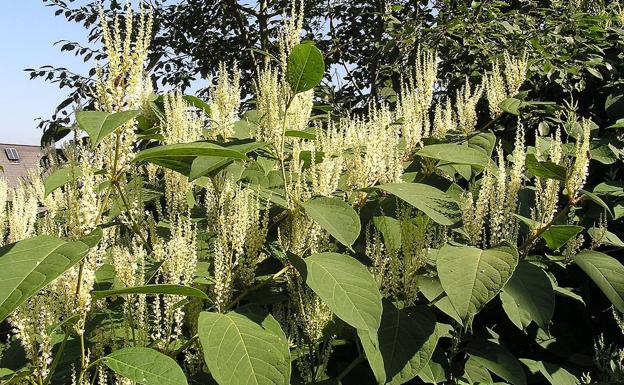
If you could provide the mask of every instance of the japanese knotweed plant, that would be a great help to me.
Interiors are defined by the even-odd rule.
[[[207,101],[175,91],[155,96],[145,63],[152,31],[152,14],[144,8],[108,22],[100,10],[107,64],[97,67],[92,110],[76,112],[75,138],[47,155],[47,166],[16,186],[0,181],[0,318],[8,340],[0,348],[1,384],[77,384],[218,385],[501,383],[524,385],[528,383],[575,384],[592,379],[623,381],[622,349],[602,339],[596,341],[595,365],[544,354],[557,312],[555,296],[581,302],[591,300],[558,283],[568,270],[581,268],[611,302],[620,329],[624,310],[624,265],[600,249],[623,244],[607,227],[614,213],[596,192],[586,192],[594,123],[566,109],[564,125],[543,136],[517,122],[510,141],[478,123],[481,101],[493,120],[531,103],[516,97],[528,74],[529,54],[494,61],[479,85],[467,79],[454,98],[438,97],[437,53],[417,46],[415,67],[405,72],[395,102],[370,103],[365,114],[339,117],[314,114],[315,90],[326,74],[322,53],[311,42],[300,42],[304,3],[294,3],[277,40],[278,54],[258,64],[254,109],[241,111],[240,75],[235,63],[220,64]],[[533,342],[525,350],[509,344],[517,334]],[[600,210],[600,220],[593,225],[584,218],[589,210]],[[608,194],[622,194],[621,186],[607,185]]]

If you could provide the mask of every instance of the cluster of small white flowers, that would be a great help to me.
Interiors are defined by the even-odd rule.
[[[104,111],[120,111],[126,109],[134,109],[141,108],[144,103],[152,92],[151,82],[144,72],[145,63],[147,62],[148,52],[151,41],[153,14],[144,10],[142,2],[138,16],[139,22],[136,28],[137,34],[133,34],[135,16],[130,3],[128,1],[125,6],[126,10],[123,38],[121,29],[119,15],[114,15],[112,31],[106,18],[101,2],[98,9],[103,34],[103,41],[108,63],[105,74],[101,67],[97,66],[96,96],[97,108]]]
[[[9,229],[7,243],[16,242],[23,239],[29,238],[35,235],[35,224],[38,212],[38,200],[23,181],[9,191],[11,202],[10,208],[8,213]]]
[[[572,164],[566,183],[566,189],[569,197],[576,197],[578,194],[580,189],[582,189],[586,181],[588,173],[589,161],[590,139],[592,123],[591,120],[583,119],[580,123],[580,127],[581,131],[577,140],[574,154],[575,158]]]
[[[288,291],[290,299],[288,305],[282,308],[283,312],[281,319],[282,324],[294,346],[301,347],[303,354],[296,362],[297,368],[301,376],[308,381],[314,380],[313,368],[318,367],[330,352],[321,348],[320,343],[324,337],[323,332],[332,318],[332,312],[327,306],[303,281],[300,275],[295,272],[289,272],[287,276],[288,280]]]
[[[432,136],[437,138],[441,138],[445,136],[447,132],[453,130],[457,127],[457,123],[455,118],[455,114],[451,103],[450,98],[446,98],[446,102],[443,104],[440,100],[436,105],[434,113],[434,119],[432,129]]]
[[[221,188],[218,198],[217,216],[214,226],[211,230],[217,235],[214,245],[215,295],[215,303],[219,311],[224,311],[228,305],[231,298],[233,280],[238,280],[243,288],[251,286],[254,280],[256,266],[262,259],[261,247],[265,243],[268,227],[268,212],[262,214],[259,198],[252,190],[227,179]]]
[[[371,107],[370,118],[366,120],[360,118],[346,120],[343,124],[346,141],[354,154],[346,159],[347,181],[350,188],[354,190],[372,186],[378,183],[399,182],[403,171],[400,151],[387,151],[392,148],[398,148],[400,140],[400,126],[396,124],[394,117],[386,105],[377,107]]]
[[[211,91],[211,111],[211,135],[214,137],[220,137],[224,140],[226,140],[234,135],[234,124],[238,117],[238,111],[240,107],[240,71],[235,63],[231,71],[227,70],[225,63],[220,62],[216,85]]]
[[[197,264],[197,230],[195,225],[190,219],[180,216],[171,222],[171,235],[164,248],[164,253],[161,257],[162,264],[157,279],[164,283],[188,286],[192,284]],[[184,313],[183,308],[179,308],[173,309],[175,304],[184,298],[179,296],[166,296],[164,299],[164,313],[166,317],[164,324],[168,333],[168,337],[173,340],[180,336]]]
[[[291,3],[290,15],[283,15],[281,28],[278,33],[278,40],[280,52],[280,64],[283,69],[285,69],[287,65],[287,60],[288,56],[292,50],[301,40],[301,31],[303,27],[304,15],[304,0],[296,1],[298,0],[293,0]]]
[[[4,245],[7,234],[9,222],[8,221],[9,207],[8,209],[9,189],[8,181],[4,178],[0,178],[0,246]]]
[[[302,130],[307,128],[313,105],[314,89],[295,94],[294,95],[285,77],[287,68],[287,58],[293,47],[300,43],[300,36],[303,20],[303,1],[301,1],[298,8],[295,1],[291,3],[291,16],[284,18],[284,23],[279,33],[280,64],[277,69],[266,62],[263,68],[259,70],[259,74],[255,86],[257,98],[257,108],[259,116],[258,128],[255,135],[259,140],[268,142],[272,145],[279,159],[284,160],[283,150],[285,138],[283,133],[287,130]]]
[[[406,156],[411,155],[423,138],[429,136],[429,112],[433,99],[434,86],[437,80],[437,68],[436,53],[428,50],[421,50],[419,46],[417,53],[416,64],[414,74],[403,81],[397,107],[398,118],[402,120],[401,127],[401,134],[405,142],[405,150]]]
[[[165,95],[163,100],[164,110],[164,116],[161,122],[163,134],[163,142],[167,145],[182,143],[189,143],[201,139],[202,133],[202,123],[199,117],[190,109],[190,105],[184,100],[183,95],[179,92],[173,92]],[[192,189],[194,184],[188,180],[186,176],[168,169],[164,169],[165,195],[166,206],[170,219],[172,219],[188,210],[187,195]]]
[[[505,64],[503,74],[501,71],[498,59],[492,63],[492,72],[484,77],[484,86],[486,93],[491,117],[494,118],[500,115],[503,111],[500,106],[500,103],[507,98],[515,96],[526,79],[528,64],[528,53],[524,52],[522,56],[514,59],[508,52],[504,52],[504,59]]]
[[[559,199],[560,184],[560,180],[535,177],[535,184],[536,191],[535,196],[535,202],[531,210],[531,218],[534,224],[532,230],[535,231],[551,221],[556,212]],[[560,128],[557,128],[554,136],[550,140],[548,159],[537,158],[543,160],[548,160],[556,164],[561,165],[563,161],[563,154]],[[539,149],[543,140],[539,135],[536,135],[536,149]],[[539,151],[536,151],[536,157],[540,156]]]
[[[367,229],[365,254],[374,262],[371,271],[377,282],[383,296],[391,298],[401,298],[409,302],[416,298],[418,287],[417,279],[419,270],[426,265],[426,256],[430,249],[440,247],[446,240],[445,232],[438,231],[440,226],[431,223],[425,216],[417,214],[414,209],[406,205],[400,205],[397,209],[397,217],[400,230],[400,244],[397,249],[393,249],[394,245],[386,239],[382,239],[382,235],[376,230]]]
[[[523,174],[525,166],[526,150],[524,139],[524,128],[520,123],[517,128],[514,149],[512,153],[512,167],[508,166],[505,160],[504,153],[501,146],[497,147],[498,167],[491,164],[484,171],[476,202],[472,193],[468,192],[463,195],[461,202],[463,225],[467,237],[472,245],[495,245],[505,241],[516,243],[519,229],[518,220],[515,216],[518,210],[518,195],[523,183]]]
[[[164,114],[164,118],[161,122],[162,127],[163,141],[166,145],[181,143],[188,143],[196,141],[200,139],[202,135],[202,123],[198,116],[190,107],[180,92],[172,92],[164,95],[163,100]]]
[[[25,304],[21,306],[14,312],[10,318],[10,322],[13,328],[13,332],[19,340],[25,351],[28,359],[35,365],[38,376],[44,379],[47,375],[53,358],[52,353],[52,337],[48,328],[59,320],[62,315],[62,307],[57,303],[58,299],[55,295],[50,296],[36,295]]]
[[[477,119],[476,106],[482,95],[483,91],[483,86],[476,86],[473,90],[469,81],[468,77],[466,77],[463,87],[457,91],[456,98],[456,110],[457,120],[460,130],[467,134],[473,132],[477,124]]]
[[[105,71],[99,64],[96,68],[96,80],[94,94],[95,103],[98,110],[109,112],[118,112],[130,109],[143,109],[152,93],[152,84],[145,70],[151,38],[153,22],[153,13],[145,11],[142,2],[138,16],[138,24],[135,32],[134,20],[135,16],[130,3],[125,4],[126,12],[124,19],[124,30],[122,35],[119,16],[115,15],[112,25],[112,32],[106,18],[102,4],[99,5],[99,15],[103,36],[103,41],[108,63]],[[133,147],[136,137],[133,127],[133,122],[128,122],[117,129],[115,134],[105,138],[100,143],[94,157],[91,161],[98,169],[107,167],[112,176],[129,168],[133,156]]]
[[[489,213],[490,203],[490,199],[493,193],[494,183],[493,168],[489,165],[484,172],[479,189],[476,202],[474,202],[474,198],[472,192],[468,191],[462,197],[461,204],[463,227],[469,240],[472,245],[479,245],[483,239],[484,235],[484,226],[486,217]]]

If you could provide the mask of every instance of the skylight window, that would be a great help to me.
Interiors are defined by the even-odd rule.
[[[18,162],[20,159],[18,151],[14,148],[5,148],[5,152],[8,160],[14,162]]]

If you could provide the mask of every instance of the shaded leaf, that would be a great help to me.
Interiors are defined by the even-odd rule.
[[[378,346],[371,339],[368,331],[357,329],[368,360],[379,384],[389,384],[398,385],[403,384],[416,377],[429,361],[437,344],[438,338],[435,329],[436,322],[433,313],[426,307],[398,309],[391,302],[386,300],[383,304],[383,313],[380,326],[377,334]]]
[[[548,247],[552,250],[556,250],[565,244],[583,230],[583,227],[579,226],[571,225],[551,225],[547,230],[543,232],[541,236],[546,242]]]
[[[354,258],[346,255],[328,252],[315,254],[302,260],[294,265],[304,277],[307,284],[328,306],[336,315],[348,324],[357,329],[362,329],[371,333],[371,338],[375,338],[381,321],[382,313],[382,305],[381,296],[374,278],[365,266]]]
[[[286,78],[293,92],[296,93],[304,92],[311,89],[320,84],[325,71],[325,65],[321,51],[313,45],[308,43],[295,45],[291,51],[287,59],[287,65]]]
[[[567,176],[567,172],[566,168],[555,163],[550,161],[539,161],[534,154],[527,154],[526,158],[526,162],[527,170],[535,176],[537,177],[553,179],[561,181],[565,181]]]
[[[425,184],[413,183],[391,183],[378,186],[378,188],[394,195],[410,204],[424,213],[436,223],[444,225],[451,225],[457,222],[460,216],[458,204],[456,200],[446,193],[434,187]]]
[[[504,379],[513,385],[526,385],[526,375],[521,364],[507,349],[500,345],[490,341],[478,340],[470,342],[466,349],[467,353],[476,361],[500,377]]]
[[[616,259],[608,255],[596,251],[588,250],[584,250],[573,257],[573,261],[591,278],[613,304],[620,312],[624,312],[624,266]]]
[[[44,196],[48,197],[47,196],[51,193],[57,189],[81,176],[82,174],[81,170],[78,168],[65,167],[56,170],[49,175],[44,181]]]
[[[505,286],[500,296],[501,298],[503,307],[510,319],[519,329],[525,329],[533,320],[541,328],[546,331],[554,312],[555,300],[553,287],[551,281],[545,271],[538,267],[528,262],[520,262],[517,267],[512,276]]]
[[[416,152],[416,155],[435,159],[457,164],[470,165],[485,168],[490,161],[490,157],[483,151],[465,145],[457,144],[434,144],[432,145],[428,145]]]
[[[238,151],[207,142],[195,142],[191,143],[185,143],[159,146],[144,150],[138,153],[132,161],[135,162],[146,161],[181,173],[188,176],[193,162],[199,156],[204,156],[219,157],[245,160],[246,156]]]

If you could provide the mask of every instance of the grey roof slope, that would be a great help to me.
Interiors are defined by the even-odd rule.
[[[0,143],[0,165],[4,170],[4,172],[0,171],[0,177],[6,177],[10,185],[14,186],[19,183],[20,180],[28,175],[28,171],[37,168],[43,152],[41,146]],[[15,161],[10,159],[6,149],[15,149],[19,159]]]

